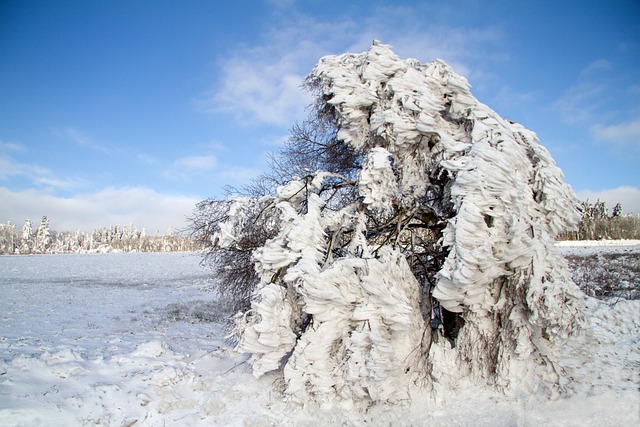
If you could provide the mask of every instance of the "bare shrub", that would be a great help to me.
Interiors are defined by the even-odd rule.
[[[633,300],[640,299],[640,254],[635,253],[631,254],[603,254],[586,256],[572,255],[566,257],[572,274],[572,279],[587,295],[601,299],[615,299],[620,298]]]

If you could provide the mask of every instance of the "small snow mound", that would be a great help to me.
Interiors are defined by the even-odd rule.
[[[135,351],[131,353],[132,356],[141,357],[155,358],[163,356],[170,356],[174,353],[167,347],[166,343],[158,341],[153,341],[139,344]]]

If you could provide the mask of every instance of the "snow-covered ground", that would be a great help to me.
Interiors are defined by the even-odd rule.
[[[621,299],[602,301],[590,298],[587,305],[588,324],[583,333],[571,339],[563,352],[566,366],[574,380],[567,395],[550,400],[541,396],[505,393],[461,382],[451,389],[440,389],[435,393],[417,388],[406,405],[378,405],[361,414],[338,407],[294,404],[281,395],[282,382],[275,373],[255,379],[243,356],[234,353],[224,341],[224,310],[211,289],[213,281],[199,265],[198,255],[169,253],[19,256],[0,256],[0,426],[67,426],[82,425],[137,426],[247,425],[252,426],[285,425],[315,426],[320,425],[517,425],[521,426],[570,425],[640,425],[640,302]],[[560,244],[562,253],[587,255],[603,250],[603,246],[568,246]],[[640,255],[640,242],[626,242],[621,250]]]
[[[555,243],[563,255],[583,255],[581,256],[595,255],[609,253],[640,253],[640,240],[586,240],[582,241],[562,241]]]

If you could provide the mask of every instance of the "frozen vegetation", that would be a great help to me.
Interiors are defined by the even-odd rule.
[[[47,216],[43,216],[38,226],[34,227],[31,221],[27,219],[21,229],[10,222],[0,223],[0,255],[13,254],[46,254],[81,253],[134,252],[178,252],[199,250],[203,247],[189,236],[174,232],[171,227],[165,234],[161,234],[157,229],[155,235],[147,235],[144,228],[140,230],[132,225],[102,227],[89,234],[83,231],[67,232],[58,232],[49,228],[49,220]]]
[[[375,404],[365,412],[354,412],[339,406],[295,403],[283,392],[282,376],[271,372],[256,380],[245,356],[236,353],[224,339],[226,307],[211,290],[215,284],[208,271],[201,269],[197,255],[174,253],[0,256],[0,426],[72,426],[91,425],[114,426],[160,426],[227,425],[231,426],[404,425],[450,426],[571,425],[577,426],[636,425],[640,422],[640,301],[621,298],[586,298],[586,321],[581,332],[568,340],[561,350],[561,360],[572,383],[567,393],[551,399],[540,393],[507,393],[478,385],[469,378],[451,379],[435,393],[416,386],[410,390],[410,399],[398,405]],[[615,251],[640,256],[640,244],[624,248],[563,246],[561,251],[587,259]]]
[[[557,244],[563,248],[563,252],[569,264],[574,282],[588,295],[599,298],[640,300],[640,256],[635,247],[640,241],[634,240],[626,241],[587,241],[561,242]]]
[[[467,378],[486,385],[523,393],[564,394],[571,382],[559,358],[566,340],[582,326],[585,299],[570,277],[565,260],[554,247],[554,236],[579,224],[578,202],[554,161],[533,132],[500,116],[472,96],[467,80],[440,60],[426,64],[398,58],[388,46],[375,42],[366,53],[323,57],[307,78],[307,86],[317,97],[310,120],[295,132],[277,167],[273,192],[201,203],[196,228],[203,230],[222,281],[244,291],[246,305],[236,319],[237,351],[248,354],[256,377],[282,371],[284,390],[294,402],[331,402],[360,409],[379,402],[398,403],[408,399],[415,384],[433,392]],[[237,269],[226,267],[242,256],[253,276],[239,277]],[[292,166],[287,177],[282,165]]]

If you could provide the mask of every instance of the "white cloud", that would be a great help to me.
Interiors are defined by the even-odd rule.
[[[9,156],[0,153],[0,181],[6,180],[13,177],[22,177],[27,179],[36,185],[56,188],[61,189],[70,189],[76,187],[81,183],[79,180],[71,178],[63,178],[59,177],[50,169],[34,164],[21,162]]]
[[[75,143],[80,146],[87,147],[94,150],[101,152],[105,154],[112,154],[115,150],[111,147],[106,146],[95,141],[96,140],[84,132],[76,128],[69,127],[61,130],[59,129],[54,129],[53,132],[54,135],[60,138],[69,139]]]
[[[148,232],[165,232],[170,227],[183,230],[187,224],[186,219],[192,212],[195,205],[201,199],[191,196],[160,193],[152,189],[141,187],[106,188],[94,193],[86,194],[78,194],[71,197],[59,197],[43,191],[32,189],[21,191],[14,191],[0,186],[0,222],[10,221],[19,226],[27,219],[38,222],[44,214],[50,219],[52,229],[58,231],[83,230],[89,232],[104,226],[132,224],[139,228],[146,228]]]
[[[207,155],[197,156],[187,156],[179,159],[174,162],[174,165],[179,168],[193,169],[198,170],[209,170],[215,167],[217,162],[215,157],[212,155]]]
[[[268,3],[275,7],[279,9],[286,9],[290,8],[294,6],[296,0],[267,0],[267,4]]]
[[[592,203],[598,200],[606,202],[611,210],[617,203],[621,203],[623,208],[623,213],[629,213],[640,214],[640,188],[627,186],[622,186],[617,188],[598,191],[585,190],[579,191],[577,193],[578,198],[584,201],[588,200]]]
[[[284,126],[290,124],[301,117],[305,107],[311,100],[301,89],[304,77],[301,65],[303,53],[301,50],[293,51],[277,58],[269,56],[263,57],[257,53],[243,57],[235,57],[228,60],[223,66],[223,75],[219,90],[214,93],[204,102],[205,110],[216,112],[225,112],[233,114],[239,122],[272,124]]]
[[[229,148],[222,142],[218,140],[214,139],[210,141],[209,142],[197,144],[197,147],[202,149],[208,152],[228,152]]]
[[[593,125],[590,129],[596,139],[604,141],[609,141],[624,146],[630,146],[640,148],[640,117],[629,121],[616,124],[606,125],[599,124]]]
[[[503,108],[510,109],[520,105],[529,103],[535,99],[537,94],[533,91],[525,92],[521,92],[515,91],[510,87],[506,85],[502,85],[495,94],[493,98],[496,104]]]
[[[571,87],[554,103],[554,107],[559,111],[563,120],[569,123],[576,123],[589,121],[594,117],[599,106],[598,101],[606,89],[605,85],[592,82],[583,82]]]
[[[223,182],[227,182],[236,183],[239,185],[246,185],[250,183],[252,179],[260,175],[264,171],[253,168],[241,167],[225,167],[220,170],[216,173],[216,177],[219,181]]]
[[[613,143],[612,148],[630,147],[640,148],[640,118],[637,114],[637,106],[635,101],[639,85],[616,81],[616,77],[625,77],[616,75],[615,64],[606,60],[600,59],[594,61],[582,69],[578,75],[576,84],[567,89],[564,93],[554,104],[555,109],[560,113],[562,119],[569,124],[582,125],[588,130],[591,137],[597,141]]]
[[[142,152],[136,155],[136,158],[142,163],[147,165],[151,165],[157,163],[157,159],[154,157],[146,153]]]
[[[221,76],[214,89],[197,102],[204,111],[216,113],[224,112],[233,115],[238,122],[254,124],[261,123],[287,127],[305,118],[305,108],[312,99],[300,89],[303,79],[323,55],[366,51],[374,39],[393,45],[396,53],[402,57],[414,57],[424,62],[439,58],[445,60],[460,73],[472,79],[481,79],[484,72],[477,64],[484,61],[500,61],[505,58],[494,47],[503,37],[500,31],[490,27],[485,28],[467,29],[452,27],[430,27],[424,31],[424,23],[417,21],[413,8],[405,7],[373,7],[370,14],[357,23],[352,19],[337,19],[330,22],[324,22],[293,12],[287,13],[273,29],[262,36],[263,43],[259,46],[251,48],[240,47],[233,55],[220,62]]]
[[[580,73],[580,78],[589,77],[602,71],[606,71],[611,70],[612,66],[611,62],[603,59],[599,59],[591,63],[584,68]]]
[[[19,143],[8,141],[1,141],[0,139],[0,150],[5,151],[19,152],[23,152],[27,151],[26,147],[23,145]]]
[[[54,131],[54,133],[61,135],[59,136],[64,136],[69,138],[79,145],[84,146],[90,146],[94,144],[87,135],[77,129],[73,128],[67,128],[61,131]]]
[[[196,155],[186,156],[175,160],[163,174],[167,179],[174,180],[188,180],[193,177],[198,176],[211,171],[216,168],[218,162],[215,156],[209,154],[205,155]]]
[[[394,52],[401,57],[409,57],[416,58],[422,62],[438,59],[444,60],[458,73],[466,77],[472,85],[476,86],[490,74],[482,68],[479,63],[486,60],[497,62],[505,61],[506,57],[495,48],[504,35],[495,27],[477,28],[439,27],[431,27],[426,31],[417,30],[403,31],[397,28],[386,28],[381,32],[387,36],[383,41],[394,46]],[[376,26],[384,27],[384,17],[378,17],[382,21]],[[402,19],[410,19],[408,16]]]

